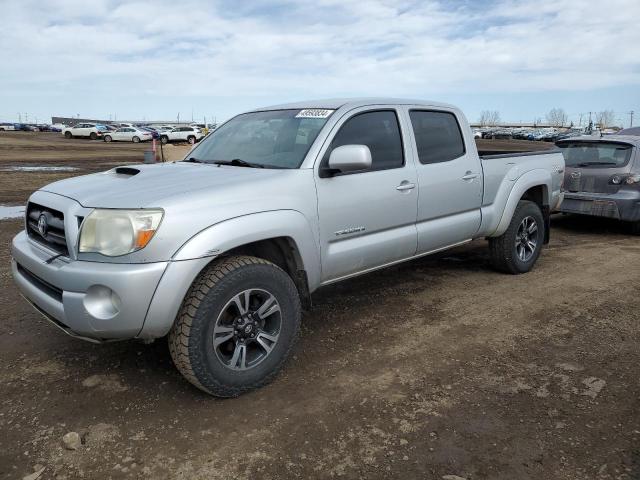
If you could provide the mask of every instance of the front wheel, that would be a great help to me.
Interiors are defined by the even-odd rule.
[[[187,139],[188,143],[192,145],[195,144],[196,139],[195,136],[189,136]]]
[[[529,272],[535,264],[540,254],[545,237],[545,225],[544,218],[539,206],[535,202],[521,200],[518,204],[508,228],[502,236],[489,239],[490,255],[492,266],[497,270],[505,273],[518,274]]]
[[[66,131],[64,135],[66,139],[71,139],[72,137],[72,136],[71,132]]]
[[[162,136],[161,135],[160,140],[163,145],[166,145],[169,141],[168,137],[166,136]]]
[[[631,233],[635,235],[640,235],[640,221],[636,221],[631,224]]]
[[[110,135],[107,135],[104,137],[104,141],[108,143],[112,141],[112,137]]]
[[[267,384],[275,377],[289,355],[299,332],[301,308],[297,290],[291,278],[282,270],[271,262],[251,256],[232,256],[213,263],[201,273],[192,286],[185,299],[168,339],[170,352],[175,365],[187,380],[205,392],[219,397],[233,397]]]
[[[138,143],[140,142],[140,138],[136,136],[135,135],[132,139],[133,144],[134,143]]]

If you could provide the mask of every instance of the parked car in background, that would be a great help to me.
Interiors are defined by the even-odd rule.
[[[625,135],[640,136],[640,127],[632,127],[618,131],[618,135]]]
[[[0,123],[0,131],[15,131],[16,129],[14,124],[10,123]]]
[[[145,127],[137,127],[141,130],[146,132],[151,133],[153,139],[157,139],[156,140],[160,138],[160,134],[156,129],[152,127],[148,127],[144,126]]]
[[[187,142],[194,145],[199,140],[204,137],[203,133],[198,127],[185,126],[177,127],[171,130],[162,132],[160,136],[160,141],[164,144],[175,142]]]
[[[489,257],[494,268],[508,274],[530,272],[549,238],[549,214],[562,201],[563,157],[558,151],[480,156],[463,112],[453,106],[429,102],[388,99],[305,102],[259,109],[231,118],[194,147],[183,162],[113,168],[108,172],[63,180],[49,185],[31,195],[26,208],[25,229],[12,242],[12,273],[21,293],[60,328],[71,335],[99,342],[130,338],[151,339],[168,336],[169,350],[176,366],[191,383],[208,393],[229,398],[271,382],[289,355],[299,332],[302,306],[311,307],[310,294],[320,287],[482,238],[489,238]]]
[[[89,138],[93,140],[100,138],[102,138],[104,131],[102,127],[92,123],[80,123],[70,127],[66,127],[62,129],[62,133],[67,139],[74,138]]]
[[[136,143],[143,141],[148,141],[152,139],[152,133],[148,131],[132,127],[124,127],[116,130],[104,133],[103,137],[105,142],[120,141],[126,141]]]
[[[67,127],[65,124],[59,123],[57,124],[52,124],[50,127],[51,131],[54,132],[58,132],[58,133],[62,132],[63,129]]]
[[[566,164],[565,185],[565,198],[560,208],[561,212],[612,218],[627,222],[631,225],[632,232],[640,235],[640,137],[612,135],[603,138],[581,137],[562,140],[556,143],[564,155]]]

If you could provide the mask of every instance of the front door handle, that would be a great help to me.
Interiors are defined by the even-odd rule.
[[[403,181],[400,185],[396,187],[396,190],[401,191],[408,191],[413,189],[417,186],[413,183],[410,183],[406,181]]]
[[[468,180],[472,180],[478,177],[479,175],[478,173],[474,173],[470,171],[467,171],[465,175],[461,178],[466,181]]]

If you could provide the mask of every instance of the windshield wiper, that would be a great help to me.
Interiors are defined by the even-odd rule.
[[[579,163],[575,166],[581,167],[585,167],[593,165],[612,165],[617,166],[617,163],[613,162],[582,162],[584,163]]]
[[[186,160],[184,160],[184,162],[201,163],[205,163],[205,162],[201,160],[194,157],[191,157]]]
[[[210,163],[218,165],[223,165],[236,166],[252,168],[265,168],[264,165],[255,163],[248,162],[238,158],[236,158],[229,161],[225,160],[216,160]]]

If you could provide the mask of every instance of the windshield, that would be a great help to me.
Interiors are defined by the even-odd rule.
[[[229,162],[236,160],[269,168],[285,168],[294,169],[299,167],[311,146],[333,110],[305,110],[295,109],[246,113],[235,117],[211,133],[192,151],[190,158],[205,162]]]
[[[562,151],[567,166],[574,167],[607,168],[613,168],[625,166],[630,160],[632,149],[632,145],[617,143],[599,142],[595,143],[589,142],[562,142],[557,145]]]

